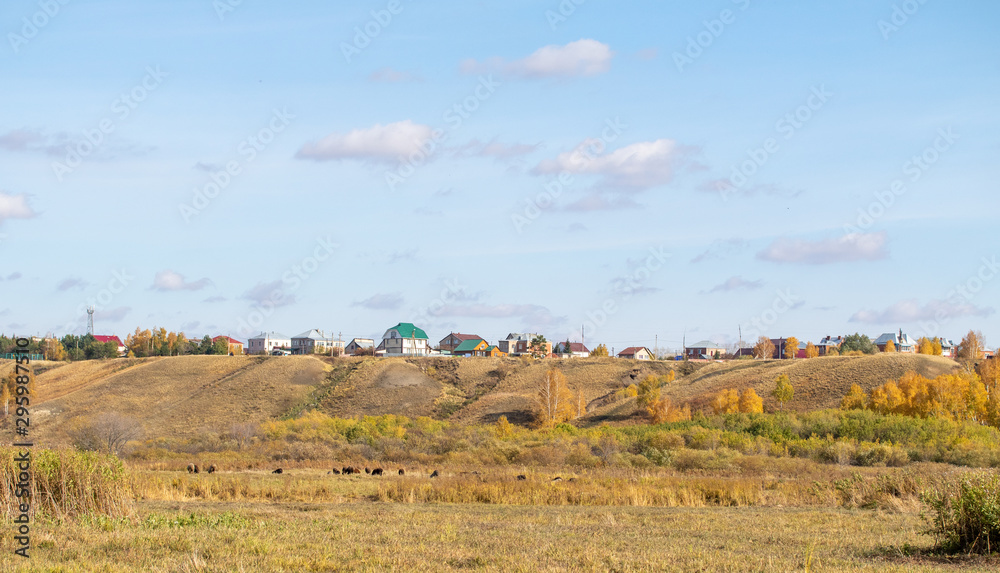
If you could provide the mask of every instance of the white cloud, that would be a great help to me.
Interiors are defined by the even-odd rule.
[[[0,191],[0,223],[7,219],[29,219],[37,216],[37,213],[32,209],[28,203],[28,194],[13,195]]]
[[[314,143],[306,143],[297,154],[298,158],[320,161],[346,159],[358,159],[388,162],[396,162],[420,150],[420,146],[431,138],[434,130],[430,126],[414,123],[410,119],[385,125],[379,124],[369,128],[353,130],[346,134],[334,133]]]
[[[395,310],[400,308],[404,300],[401,293],[397,293],[376,294],[364,300],[355,302],[351,306],[367,308],[374,310]]]
[[[869,324],[891,324],[908,323],[931,320],[939,321],[943,318],[952,319],[962,317],[988,317],[996,311],[992,308],[979,307],[968,303],[933,300],[921,306],[916,299],[909,299],[894,304],[882,311],[866,310],[856,312],[848,321]]]
[[[888,255],[887,244],[888,240],[886,231],[875,233],[851,233],[839,238],[810,241],[799,239],[779,238],[763,250],[757,253],[757,259],[782,263],[825,264],[858,261],[872,261],[885,259]]]
[[[532,172],[536,174],[556,174],[564,172],[579,174],[602,175],[606,185],[639,189],[665,184],[672,181],[678,169],[688,163],[696,148],[680,145],[676,141],[665,139],[635,143],[604,154],[603,141],[589,138],[572,151],[559,154],[555,159],[541,161]]]
[[[712,288],[708,293],[723,292],[729,292],[739,290],[755,290],[761,288],[763,284],[761,280],[753,281],[748,281],[739,276],[733,276],[722,283]]]
[[[479,73],[500,72],[506,75],[528,78],[549,78],[592,76],[608,72],[614,53],[608,45],[592,39],[583,39],[563,45],[550,45],[539,49],[531,55],[519,60],[507,62],[501,58],[492,58],[482,63],[470,58],[461,63],[462,73]]]
[[[150,290],[165,291],[172,291],[189,290],[198,291],[213,283],[207,278],[203,278],[197,281],[191,282],[186,282],[184,276],[171,270],[164,270],[155,275],[153,284]]]
[[[130,307],[116,307],[118,308],[104,310],[104,309],[97,310],[95,313],[95,320],[114,323],[119,322],[125,318],[130,313],[131,309]]]
[[[70,277],[61,281],[57,286],[57,291],[66,291],[72,289],[81,290],[89,284],[81,278],[74,277]]]

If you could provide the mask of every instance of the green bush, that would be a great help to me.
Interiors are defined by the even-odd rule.
[[[933,516],[922,515],[930,526],[926,533],[936,537],[939,550],[948,553],[972,553],[987,554],[1000,552],[1000,476],[985,473],[967,476],[924,492],[921,498],[931,509]]]

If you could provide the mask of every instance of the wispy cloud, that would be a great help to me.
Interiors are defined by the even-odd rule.
[[[70,277],[60,281],[56,287],[58,291],[63,292],[72,289],[81,290],[89,284],[82,279],[77,277]]]
[[[721,260],[738,254],[744,251],[748,245],[745,240],[737,238],[732,238],[713,242],[708,249],[691,259],[691,263],[699,263],[714,260]]]
[[[150,289],[163,292],[187,290],[195,291],[200,290],[212,284],[212,280],[205,278],[191,282],[186,281],[184,276],[171,270],[165,270],[159,272],[155,275],[153,283]]]
[[[105,322],[117,323],[125,319],[127,315],[132,311],[131,307],[118,307],[113,309],[98,309],[95,313],[95,320],[99,320]]]
[[[543,160],[531,171],[537,175],[548,175],[566,172],[574,174],[587,174],[603,176],[603,184],[614,189],[630,188],[637,190],[672,182],[678,170],[691,164],[693,157],[699,150],[695,147],[680,145],[675,141],[667,139],[635,143],[607,153],[602,141],[589,138],[572,151],[559,154],[555,159]]]
[[[608,45],[592,39],[583,39],[563,45],[551,45],[543,47],[523,59],[508,61],[501,58],[491,58],[482,62],[471,59],[463,61],[460,68],[463,73],[474,74],[495,72],[508,76],[532,79],[581,77],[598,75],[609,72],[614,53]]]
[[[433,130],[430,126],[414,123],[410,119],[385,125],[377,124],[369,128],[356,129],[346,133],[334,133],[316,142],[304,144],[295,157],[320,161],[350,159],[358,159],[379,162],[395,162],[404,159],[412,153],[419,151],[422,144],[432,137]]]
[[[733,276],[720,284],[707,291],[707,293],[725,292],[729,292],[741,290],[755,290],[760,288],[763,286],[763,282],[759,280],[753,281],[744,280],[741,276]]]
[[[364,300],[354,302],[351,306],[365,308],[375,310],[397,310],[402,306],[404,299],[401,293],[396,292],[392,293],[376,294]]]
[[[968,303],[954,302],[942,300],[932,300],[922,306],[915,298],[896,303],[881,311],[871,310],[863,310],[855,313],[848,321],[853,322],[881,325],[886,324],[911,323],[916,321],[931,320],[939,320],[942,315],[950,318],[969,317],[987,318],[995,312],[994,308],[976,306]]]
[[[888,240],[886,231],[875,233],[853,233],[837,238],[810,241],[802,239],[779,238],[756,255],[758,259],[777,263],[826,264],[859,261],[873,261],[885,259],[888,255],[887,244]]]
[[[295,295],[286,292],[286,285],[281,279],[267,283],[261,282],[256,285],[247,291],[242,295],[243,299],[251,301],[261,306],[268,306],[281,307],[290,305],[295,303],[297,299]]]

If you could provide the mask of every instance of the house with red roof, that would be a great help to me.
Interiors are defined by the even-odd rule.
[[[120,356],[125,356],[127,352],[127,349],[118,336],[98,335],[94,335],[95,341],[101,343],[115,343],[117,346],[118,352]]]
[[[590,351],[583,343],[577,342],[570,342],[555,343],[553,350],[554,354],[570,358],[584,358],[590,356]]]
[[[628,347],[617,354],[617,358],[641,360],[650,360],[654,357],[647,347]]]
[[[244,354],[244,345],[243,343],[228,336],[224,336],[220,335],[213,338],[212,341],[214,343],[220,339],[225,339],[228,344],[228,354],[233,355],[240,355]]]
[[[452,332],[441,340],[439,344],[439,350],[444,351],[453,352],[460,345],[464,342],[472,340],[485,340],[478,335],[457,333]]]

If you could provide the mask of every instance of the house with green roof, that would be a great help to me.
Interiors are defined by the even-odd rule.
[[[430,348],[428,344],[428,336],[423,330],[410,323],[400,323],[385,332],[377,349],[377,353],[381,353],[387,356],[425,356],[430,354]]]
[[[484,339],[474,339],[464,340],[452,350],[452,354],[458,356],[485,356],[485,352],[489,345]]]

